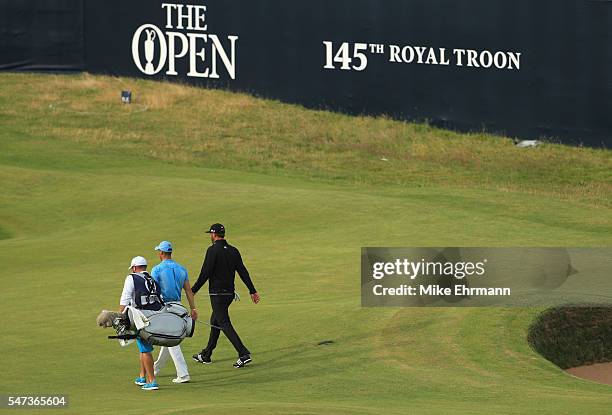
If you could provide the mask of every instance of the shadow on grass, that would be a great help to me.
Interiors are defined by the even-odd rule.
[[[230,369],[233,359],[214,360],[212,365],[200,365],[195,368],[190,368],[193,380],[189,383],[210,386],[229,386],[255,383],[266,383],[302,379],[342,372],[345,367],[353,367],[365,364],[370,359],[366,359],[367,348],[356,347],[354,340],[363,340],[363,335],[353,335],[351,336],[339,336],[332,339],[316,339],[309,343],[302,342],[294,345],[253,352],[253,363],[239,369]],[[321,340],[332,340],[333,343],[318,345]],[[321,366],[321,370],[312,370],[317,366]],[[220,365],[224,367],[217,369]],[[203,374],[206,378],[202,379]]]
[[[0,240],[10,239],[12,236],[12,234],[7,230],[1,227],[0,228]]]

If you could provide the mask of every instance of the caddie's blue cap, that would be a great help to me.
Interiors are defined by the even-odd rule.
[[[172,246],[171,242],[167,241],[161,241],[155,248],[156,251],[168,252],[172,252]]]

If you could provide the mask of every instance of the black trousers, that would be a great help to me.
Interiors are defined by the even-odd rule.
[[[229,306],[233,303],[234,295],[211,295],[210,297],[212,309],[212,313],[210,323],[215,326],[220,327],[225,335],[232,344],[240,357],[250,353],[248,349],[243,344],[239,336],[232,325],[229,315]],[[217,345],[221,330],[212,326],[211,329],[208,344],[206,347],[208,353],[210,356]]]

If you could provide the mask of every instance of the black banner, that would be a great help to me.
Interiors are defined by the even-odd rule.
[[[608,113],[612,96],[612,48],[608,40],[612,34],[611,2],[583,0],[350,0],[289,2],[285,0],[166,1],[152,0],[88,0],[84,2],[83,20],[76,19],[71,29],[84,28],[85,67],[89,72],[166,79],[242,91],[316,108],[336,110],[354,114],[383,114],[405,120],[426,120],[435,125],[466,131],[486,131],[524,138],[549,138],[567,143],[611,147],[612,120]],[[17,2],[23,4],[42,3],[32,0]]]
[[[0,0],[0,70],[45,71],[81,71],[84,67],[83,8],[83,0]]]

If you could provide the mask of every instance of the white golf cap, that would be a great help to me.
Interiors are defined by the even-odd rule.
[[[127,269],[131,269],[132,267],[139,266],[147,266],[147,261],[144,257],[140,256],[136,256],[131,260],[131,264],[129,268]]]

